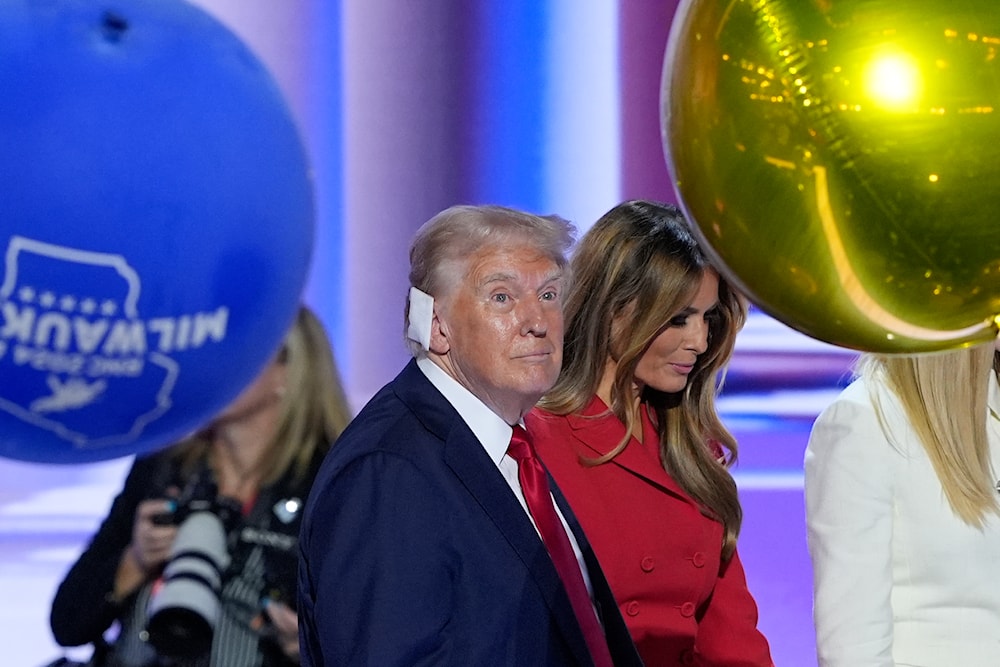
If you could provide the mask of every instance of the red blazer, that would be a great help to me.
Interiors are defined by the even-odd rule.
[[[703,515],[695,503],[662,468],[657,450],[655,430],[643,412],[646,445],[633,438],[622,453],[605,465],[587,466],[579,458],[593,459],[610,451],[626,434],[623,424],[608,412],[603,402],[595,397],[582,415],[558,416],[536,409],[526,417],[526,424],[539,454],[578,517],[604,571],[623,616],[647,667],[692,665],[736,667],[772,667],[768,643],[756,627],[758,614],[737,554],[726,564],[721,564],[722,524]]]

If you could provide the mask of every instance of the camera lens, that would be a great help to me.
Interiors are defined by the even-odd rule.
[[[208,652],[219,613],[219,595],[223,574],[230,560],[226,546],[226,533],[224,523],[214,512],[197,511],[190,514],[180,523],[164,574],[163,585],[152,598],[149,609],[148,640],[160,655],[179,658],[193,657]]]

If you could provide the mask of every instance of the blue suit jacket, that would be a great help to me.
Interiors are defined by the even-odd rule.
[[[411,361],[395,380],[380,391],[359,414],[331,450],[318,475],[306,508],[300,542],[299,610],[303,666],[363,665],[392,666],[436,665],[489,666],[591,665],[584,638],[551,560],[525,512],[492,461],[459,415]],[[611,652],[617,665],[642,665],[599,566],[574,516],[553,483],[554,494],[583,551]]]

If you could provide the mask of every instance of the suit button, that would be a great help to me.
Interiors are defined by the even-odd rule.
[[[648,573],[653,571],[655,567],[655,562],[653,558],[646,556],[641,561],[640,566],[643,571]]]
[[[681,605],[679,609],[682,616],[686,617],[690,617],[694,615],[695,611],[695,605],[690,602],[686,602]]]
[[[631,601],[626,605],[625,609],[625,613],[629,616],[633,617],[638,615],[639,611],[639,603],[636,601]]]
[[[694,652],[691,650],[684,650],[680,655],[680,663],[683,665],[694,665],[695,661]]]
[[[695,552],[692,557],[691,560],[693,564],[696,568],[701,568],[705,566],[706,560],[704,553],[700,552]]]

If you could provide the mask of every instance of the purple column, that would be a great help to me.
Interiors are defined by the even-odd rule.
[[[677,202],[666,164],[660,133],[660,84],[664,54],[671,21],[677,5],[677,0],[620,0],[619,5],[619,53],[621,92],[620,103],[622,128],[621,137],[622,199],[643,198]]]
[[[415,3],[402,0],[370,0],[342,4],[343,45],[345,282],[348,369],[344,369],[356,407],[398,372],[409,356],[403,341],[403,312],[408,283],[408,246],[416,228],[440,209],[462,201],[462,121],[465,98],[463,39],[467,31],[464,3],[437,0]]]

